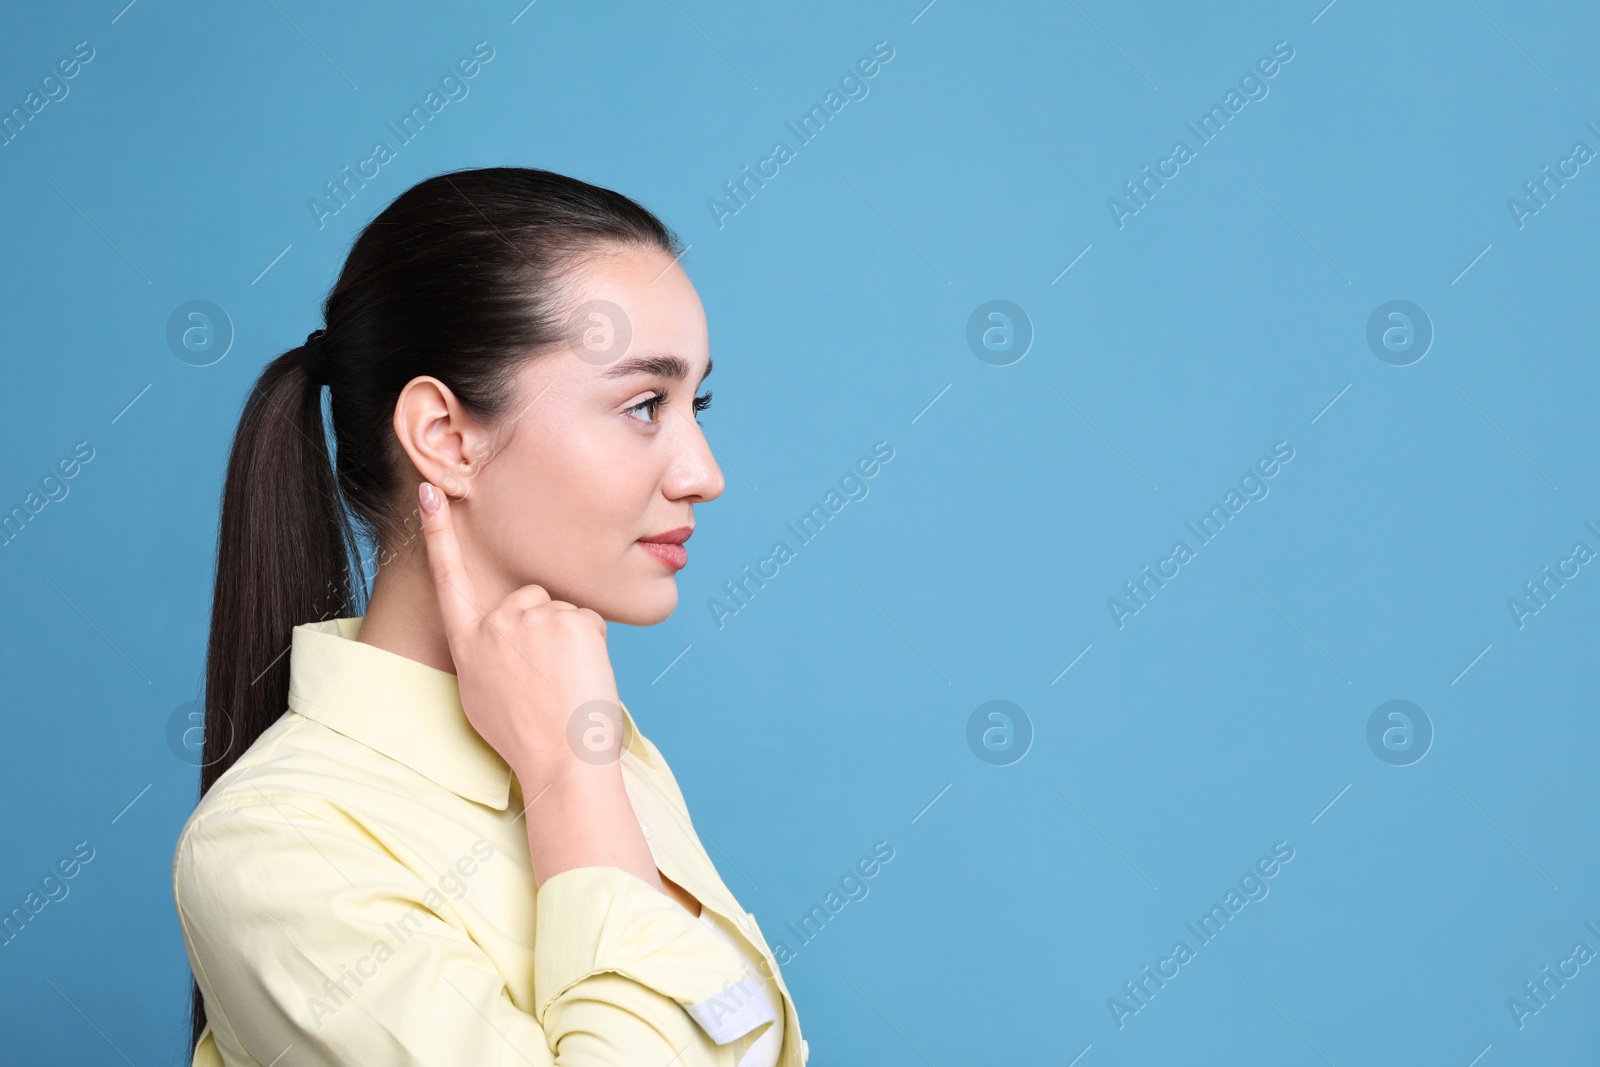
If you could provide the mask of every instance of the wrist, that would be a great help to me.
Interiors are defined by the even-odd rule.
[[[624,728],[619,701],[589,701],[578,710],[607,705],[618,710],[615,715],[594,712],[583,719],[570,718],[565,729],[555,734],[548,730],[531,733],[521,731],[500,749],[500,754],[511,767],[524,787],[533,786],[530,796],[552,782],[561,788],[609,787],[621,780],[621,741]]]
[[[563,755],[561,759],[531,758],[508,762],[521,787],[525,803],[542,794],[547,797],[552,793],[581,797],[623,792],[623,783],[620,761],[601,764],[592,764]]]
[[[610,866],[619,868],[660,889],[655,863],[616,765],[597,767],[582,764],[558,769],[551,777],[523,779],[524,825],[536,886],[559,872],[576,867]]]

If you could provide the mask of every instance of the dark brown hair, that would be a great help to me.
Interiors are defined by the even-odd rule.
[[[361,539],[384,548],[406,534],[417,502],[403,493],[407,460],[393,433],[393,411],[402,388],[417,376],[430,375],[445,383],[473,416],[491,425],[509,413],[517,370],[567,340],[568,282],[590,256],[618,248],[649,248],[680,256],[681,242],[655,215],[622,194],[544,170],[513,167],[459,170],[429,178],[404,192],[361,231],[323,305],[324,331],[320,341],[329,389],[330,426],[324,423],[322,388],[305,371],[301,346],[268,362],[245,402],[226,470],[205,678],[201,795],[287,710],[291,630],[302,623],[364,613],[367,591]],[[192,987],[191,1057],[207,1022],[197,982]]]

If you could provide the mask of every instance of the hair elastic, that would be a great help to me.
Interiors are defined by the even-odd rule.
[[[301,348],[303,366],[310,381],[319,386],[328,384],[327,372],[328,366],[321,341],[325,331],[319,328],[309,333]]]

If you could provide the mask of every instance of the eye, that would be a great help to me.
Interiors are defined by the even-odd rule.
[[[648,409],[651,417],[647,420],[640,420],[652,423],[656,423],[660,405],[666,402],[668,395],[664,390],[649,397],[626,410],[625,414],[631,415],[642,409]]]
[[[642,409],[648,409],[651,417],[647,421],[653,424],[658,421],[659,407],[668,401],[668,393],[664,390],[649,397],[628,409],[625,413],[630,415]],[[710,407],[713,395],[709,390],[706,394],[693,398],[692,409],[696,415]]]

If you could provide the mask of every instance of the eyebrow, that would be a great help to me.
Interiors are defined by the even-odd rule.
[[[600,377],[608,379],[639,375],[661,376],[681,381],[688,377],[689,371],[687,362],[679,356],[667,354],[639,356],[624,360],[604,372]],[[711,373],[715,362],[708,358],[706,369],[701,378],[702,383]]]

